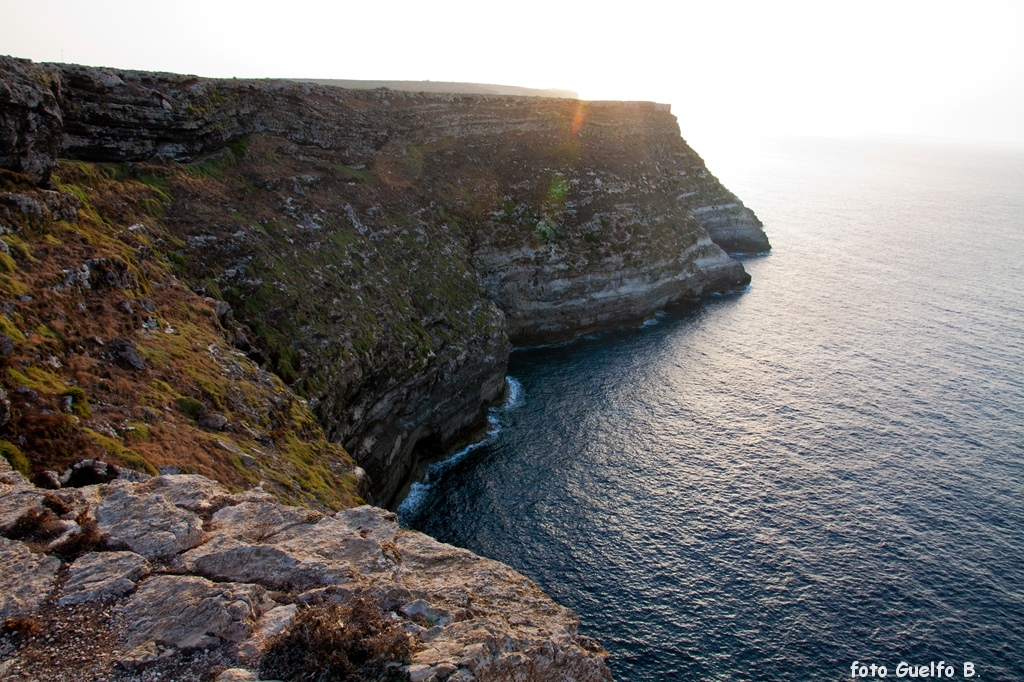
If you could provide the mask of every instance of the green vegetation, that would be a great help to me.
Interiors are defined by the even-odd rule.
[[[16,300],[0,318],[0,331],[15,344],[0,375],[0,384],[13,399],[12,417],[0,430],[5,457],[26,473],[41,468],[61,470],[83,458],[97,457],[150,473],[169,460],[186,470],[217,478],[234,491],[266,479],[272,491],[291,502],[339,509],[357,503],[351,459],[342,448],[327,441],[305,403],[295,400],[280,382],[232,350],[210,303],[191,291],[223,293],[214,274],[189,284],[193,264],[185,233],[163,227],[176,196],[198,191],[222,191],[248,150],[243,140],[227,153],[198,164],[100,164],[61,162],[53,176],[56,185],[79,211],[58,220],[36,214],[12,215],[12,233],[2,236],[11,260],[0,262],[0,288],[9,298],[26,292],[31,298]],[[232,439],[226,432],[213,437],[195,423],[207,406],[269,439],[224,446]],[[96,258],[126,285],[61,288],[64,271]],[[295,324],[267,335],[274,341],[282,373],[307,389],[318,384],[299,375],[301,358],[290,344]],[[109,341],[114,336],[126,337],[146,361],[146,369],[128,369],[110,360]],[[252,220],[232,208],[220,214],[236,229],[259,223],[258,210]],[[286,245],[298,229],[289,221],[269,221],[280,243]],[[60,201],[29,186],[9,186],[39,202]],[[258,307],[261,313],[278,304],[270,282]],[[280,258],[273,265],[279,274],[294,265]],[[109,426],[123,430],[123,438],[114,436]],[[304,259],[305,267],[318,267],[316,260]],[[122,304],[127,299],[134,311],[128,314]],[[211,206],[217,202],[202,200],[196,206]],[[248,448],[255,456],[251,460],[242,454]],[[22,385],[34,393],[16,393]]]
[[[94,443],[104,450],[107,454],[116,458],[131,467],[154,476],[159,474],[158,470],[140,454],[126,447],[116,439],[103,435],[87,429],[87,433]]]
[[[32,468],[28,459],[16,445],[5,440],[0,440],[0,452],[14,470],[27,477],[31,475]]]
[[[126,424],[125,433],[125,440],[129,442],[147,442],[151,440],[152,436],[149,426],[141,422],[130,422]]]
[[[6,314],[0,314],[0,331],[16,342],[23,342],[25,339],[23,333],[18,328],[10,319]]]
[[[85,391],[79,387],[74,386],[66,389],[60,395],[63,397],[70,397],[72,401],[71,404],[72,412],[79,417],[84,418],[91,416],[91,411]]]
[[[29,262],[39,262],[33,257],[32,249],[29,243],[17,235],[12,234],[3,235],[2,239],[7,245],[12,255],[17,257],[18,260]]]
[[[36,391],[56,394],[66,390],[63,378],[54,372],[33,366],[24,367],[24,373],[9,367],[7,373],[19,386],[24,386]]]
[[[203,409],[203,405],[200,401],[188,396],[175,397],[175,402],[184,415],[193,420],[198,420],[201,415]]]
[[[373,178],[373,172],[365,168],[356,168],[337,163],[331,163],[330,167],[340,175],[349,178],[365,183],[371,182]]]
[[[9,255],[0,251],[0,272],[8,273],[10,274],[16,272],[18,268],[13,258]]]

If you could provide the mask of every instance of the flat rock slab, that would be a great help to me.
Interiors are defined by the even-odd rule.
[[[297,606],[293,604],[274,607],[265,613],[256,624],[254,635],[239,646],[239,656],[244,660],[257,660],[267,649],[273,638],[283,632],[293,621],[297,613]]]
[[[296,525],[318,520],[317,513],[307,509],[285,506],[275,501],[249,501],[220,509],[212,517],[212,527],[217,534],[248,542],[262,542],[279,532]]]
[[[508,680],[602,682],[610,680],[604,649],[579,633],[575,613],[553,602],[534,583],[507,566],[400,527],[394,513],[366,505],[325,516],[320,512],[282,505],[258,490],[232,495],[223,486],[197,476],[165,475],[140,483],[119,480],[86,488],[56,491],[65,521],[88,510],[110,541],[130,547],[133,551],[90,552],[67,567],[68,578],[57,596],[61,605],[108,601],[114,620],[109,633],[120,667],[132,675],[184,655],[181,650],[208,649],[230,662],[257,668],[271,640],[289,626],[302,609],[331,601],[343,603],[357,594],[371,599],[409,635],[410,659],[402,671],[419,682]],[[54,592],[59,559],[31,551],[25,543],[0,539],[0,618],[40,610]],[[12,521],[29,509],[43,509],[44,492],[27,485],[0,487],[0,507]],[[151,561],[170,559],[175,574],[152,573]],[[244,680],[251,674],[238,668],[232,674]],[[210,522],[204,531],[199,513]],[[276,602],[266,595],[274,589]]]
[[[219,483],[203,476],[192,474],[179,474],[175,475],[164,475],[153,478],[137,488],[136,493],[152,493],[161,495],[173,504],[187,510],[201,513],[229,501],[231,494],[229,490]]]
[[[29,614],[37,610],[53,589],[56,573],[62,563],[55,557],[33,553],[21,542],[0,538],[0,622],[7,618]]]
[[[69,578],[62,590],[58,604],[63,605],[85,602],[97,602],[126,595],[135,589],[137,581],[149,573],[149,562],[142,556],[133,552],[119,551],[117,552],[93,552],[80,557],[71,565]]]
[[[167,558],[196,546],[202,541],[202,520],[194,513],[177,507],[163,495],[155,494],[137,495],[128,485],[113,489],[101,502],[96,511],[96,518],[101,532],[107,535],[111,544],[122,544],[149,559]]]
[[[123,639],[126,647],[136,647],[150,641],[183,649],[192,649],[218,645],[224,642],[240,643],[254,635],[256,623],[267,605],[274,606],[266,597],[264,589],[256,585],[232,583],[217,583],[195,576],[167,576],[153,577],[145,580],[128,602],[124,612],[125,629]]]
[[[32,487],[25,487],[10,485],[2,485],[0,489],[0,531],[7,531],[20,516],[33,509],[40,513],[43,513],[42,501],[45,497],[45,491]]]
[[[268,544],[250,544],[227,537],[217,536],[202,546],[184,555],[184,560],[191,571],[213,579],[257,583],[272,589],[295,590],[303,591],[316,587],[348,583],[354,577],[350,565],[327,561],[313,553],[303,552]]]

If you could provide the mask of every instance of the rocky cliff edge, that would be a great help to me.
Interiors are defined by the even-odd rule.
[[[393,513],[365,505],[330,514],[285,505],[259,489],[237,494],[199,475],[174,475],[49,491],[32,486],[0,460],[0,678],[32,680],[210,680],[304,679],[311,671],[335,679],[408,679],[416,682],[486,680],[611,680],[601,646],[579,633],[576,615],[553,602],[530,581],[506,566],[399,527]]]

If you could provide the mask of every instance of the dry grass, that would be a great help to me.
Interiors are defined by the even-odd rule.
[[[373,682],[408,679],[399,667],[409,660],[408,636],[398,624],[384,618],[379,605],[371,599],[355,597],[343,605],[332,602],[302,609],[288,630],[277,637],[263,659],[260,671],[261,678],[268,679],[352,682]]]

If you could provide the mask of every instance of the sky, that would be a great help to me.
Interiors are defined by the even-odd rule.
[[[30,59],[224,77],[285,77],[476,82],[574,90],[587,99],[639,99],[670,103],[687,140],[768,135],[855,136],[906,136],[1024,146],[1024,0],[815,2],[659,1],[562,2],[558,0],[398,2],[379,0],[319,2],[131,1],[0,0],[0,53]]]

